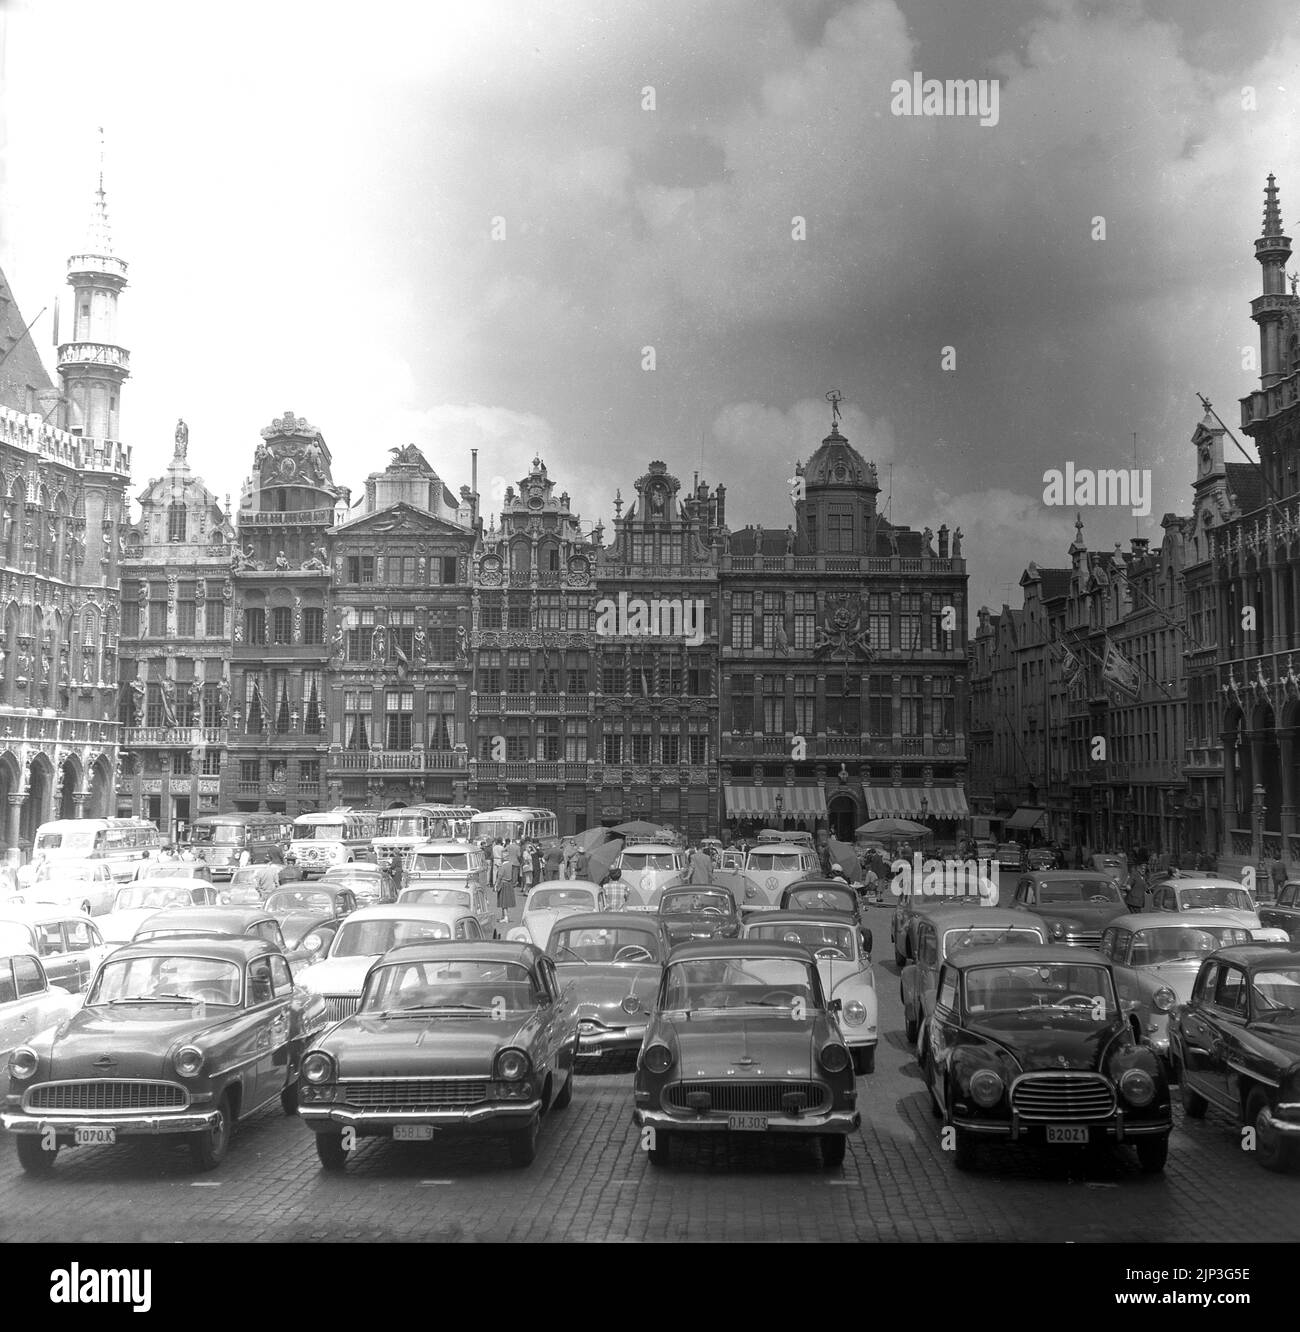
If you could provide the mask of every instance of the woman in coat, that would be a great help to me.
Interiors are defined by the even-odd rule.
[[[515,889],[517,884],[520,859],[517,844],[512,842],[502,850],[498,881],[498,900],[501,922],[507,922],[508,914],[516,905]]]

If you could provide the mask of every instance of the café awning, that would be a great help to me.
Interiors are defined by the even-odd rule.
[[[1038,807],[1018,807],[1004,826],[1007,831],[1026,831],[1041,827],[1046,827],[1047,821],[1046,810]]]
[[[902,787],[868,787],[865,792],[869,809],[873,819],[881,817],[963,819],[970,815],[964,789],[956,786]],[[923,797],[927,803],[924,812],[921,804]]]
[[[726,784],[724,790],[727,817],[747,819],[774,818],[827,818],[827,812],[824,794],[821,787],[816,785],[790,786],[762,786]],[[779,794],[782,802],[779,812],[775,801]]]

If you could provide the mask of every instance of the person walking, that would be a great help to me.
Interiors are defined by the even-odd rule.
[[[577,880],[586,880],[589,876],[589,855],[585,848],[578,846],[575,851],[572,863],[573,871],[572,877]]]
[[[497,850],[501,852],[498,873],[498,897],[499,919],[502,924],[509,922],[509,913],[516,905],[515,889],[517,866],[517,861],[512,861],[507,854],[507,849],[498,842]]]
[[[690,856],[690,868],[688,882],[694,885],[713,884],[713,865],[711,859],[703,848],[697,846]]]
[[[1277,900],[1287,879],[1286,865],[1279,855],[1275,854],[1268,865],[1268,876],[1271,883],[1273,901]]]
[[[564,860],[564,849],[558,841],[548,846],[545,855],[543,865],[545,881],[559,880],[562,876]]]

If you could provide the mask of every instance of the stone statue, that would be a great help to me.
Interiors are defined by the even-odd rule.
[[[132,725],[139,727],[143,724],[145,704],[146,688],[144,681],[136,677],[129,682],[130,696],[130,709]]]
[[[163,725],[167,727],[176,727],[178,723],[176,708],[176,687],[174,681],[169,677],[164,677],[160,686]]]
[[[188,427],[183,420],[178,418],[174,436],[176,457],[182,460],[186,459],[189,435]]]
[[[345,651],[344,629],[341,623],[336,623],[332,634],[331,641],[332,656],[339,659],[343,658]]]
[[[794,528],[788,526],[786,530],[786,554],[790,555],[794,553],[796,544],[796,534]]]
[[[923,531],[923,551],[928,554],[932,552],[932,545],[934,534],[932,529],[926,527]]]
[[[460,625],[457,629],[457,654],[460,659],[468,659],[469,651],[468,633],[464,625]]]
[[[413,647],[415,658],[420,661],[426,661],[428,656],[428,647],[426,634],[423,626],[418,626],[414,632]]]
[[[228,679],[222,679],[219,684],[219,705],[222,723],[227,722],[230,712],[231,690]]]
[[[288,570],[290,566],[286,554],[284,550],[280,550],[275,559],[275,566],[278,571]]]
[[[387,650],[386,631],[384,626],[380,625],[376,627],[372,633],[371,650],[372,660],[384,662],[387,658]]]
[[[951,553],[954,558],[962,556],[962,543],[963,531],[959,526],[953,531]]]

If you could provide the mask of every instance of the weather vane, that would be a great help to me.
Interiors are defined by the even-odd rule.
[[[831,402],[832,408],[832,425],[833,429],[837,429],[840,421],[840,409],[839,405],[844,396],[838,389],[833,389],[824,395],[827,401]]]

